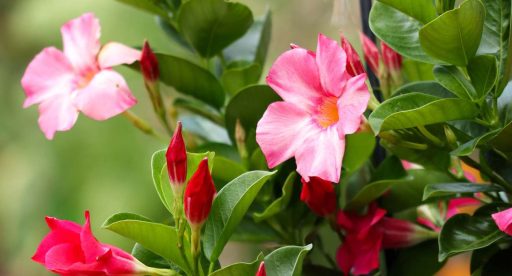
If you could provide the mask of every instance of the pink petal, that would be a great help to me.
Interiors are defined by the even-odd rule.
[[[512,208],[510,208],[503,211],[496,213],[492,214],[492,217],[500,230],[512,236]]]
[[[323,129],[315,135],[311,135],[302,142],[295,155],[297,164],[297,170],[302,177],[307,181],[309,181],[309,177],[316,176],[335,183],[339,182],[341,171],[341,166],[345,148],[345,140],[339,137],[335,127],[329,127],[324,129]]]
[[[28,66],[22,78],[21,83],[27,97],[23,105],[25,108],[34,104],[39,103],[60,93],[71,93],[74,89],[74,72],[71,64],[63,53],[54,47],[50,47],[42,50],[31,62]]]
[[[47,223],[51,230],[51,231],[41,242],[32,258],[35,261],[44,264],[46,254],[50,250],[55,246],[63,243],[70,244],[79,244],[79,234],[81,230],[81,226],[71,221],[59,220],[55,218],[47,217],[46,219]]]
[[[449,200],[447,209],[446,218],[447,220],[456,214],[461,213],[463,213],[465,208],[467,208],[472,209],[469,207],[473,207],[475,208],[483,204],[482,203],[482,202],[474,198],[466,197],[462,197],[464,198],[454,198]]]
[[[338,45],[336,41],[329,38],[319,33],[316,55],[316,62],[319,72],[321,84],[325,92],[332,96],[337,97],[341,94],[344,85],[348,76],[345,71],[346,65],[346,59],[347,59],[345,51]]]
[[[54,97],[47,99],[39,105],[39,118],[38,122],[41,129],[44,133],[47,139],[52,140],[56,131],[65,131],[71,129],[78,117],[78,110],[74,106],[72,102],[72,95],[61,94],[63,95],[52,96]]]
[[[89,211],[85,211],[85,216],[86,220],[84,225],[80,234],[81,247],[85,258],[85,262],[92,262],[96,261],[98,257],[103,255],[109,251],[109,248],[99,243],[92,233],[90,225],[90,216]]]
[[[365,82],[366,78],[366,74],[361,74],[349,79],[337,104],[338,105],[339,121],[337,125],[340,136],[351,134],[357,131],[361,122],[361,116],[366,109],[370,98],[370,94],[367,86]]]
[[[295,48],[284,53],[278,58],[272,66],[267,77],[267,82],[281,97],[285,101],[312,112],[315,108],[323,94],[320,82],[318,69],[316,64],[315,57],[306,50],[301,48]]]
[[[316,124],[307,112],[289,102],[276,102],[269,105],[261,120],[258,123],[256,131],[256,139],[262,150],[266,158],[269,167],[272,168],[292,157],[296,154],[297,149],[302,146],[305,138],[315,130]]]
[[[366,237],[366,239],[361,241],[358,240],[354,245],[354,252],[357,257],[356,257],[352,272],[355,275],[364,275],[368,274],[379,267],[379,254],[381,249],[382,241],[382,234],[377,231],[372,231],[372,234]]]
[[[94,76],[94,77],[88,85],[82,89],[77,91],[77,96],[75,99],[75,104],[77,108],[89,117],[96,120],[106,120],[123,112],[130,108],[138,102],[132,94],[123,77],[116,72],[109,70],[102,70]]]
[[[98,55],[98,61],[100,68],[105,69],[115,66],[123,64],[131,64],[141,59],[141,52],[138,50],[129,47],[120,43],[115,42],[111,42],[104,45],[101,49]]]
[[[75,68],[80,74],[97,69],[96,57],[100,49],[100,27],[99,20],[91,13],[86,13],[79,17],[69,21],[61,27],[61,32],[63,39],[64,52]]]
[[[75,244],[64,243],[54,247],[50,249],[46,255],[44,264],[47,269],[59,274],[67,275],[70,271],[70,267],[77,263],[83,263],[84,259],[82,252],[79,245]]]

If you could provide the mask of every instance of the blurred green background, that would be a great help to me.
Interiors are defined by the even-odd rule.
[[[158,220],[164,220],[166,213],[153,189],[150,173],[150,158],[153,152],[167,145],[143,134],[136,129],[122,116],[103,122],[94,121],[81,115],[77,123],[71,131],[57,133],[53,141],[46,140],[37,125],[37,107],[22,109],[24,94],[19,83],[28,62],[43,48],[52,45],[61,48],[60,25],[86,12],[94,12],[101,22],[102,30],[101,42],[116,41],[135,46],[141,45],[144,39],[148,39],[155,49],[170,53],[178,51],[156,24],[152,16],[112,0],[0,0],[0,221],[0,275],[48,275],[44,268],[30,260],[39,242],[48,231],[44,221],[46,215],[83,223],[83,212],[87,209],[91,211],[93,231],[102,242],[114,244],[129,251],[132,244],[128,241],[100,228],[101,223],[112,214],[119,212],[133,212]],[[358,0],[242,0],[253,9],[255,17],[261,15],[269,7],[273,13],[273,35],[266,68],[292,42],[311,49],[315,49],[317,32],[322,32],[338,40],[340,30],[359,48],[358,33],[359,19]],[[127,68],[116,68],[123,74],[140,103],[132,110],[157,126],[140,76]],[[226,263],[230,257],[228,253],[223,259]]]

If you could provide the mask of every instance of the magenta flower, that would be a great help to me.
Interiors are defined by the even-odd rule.
[[[92,13],[87,13],[64,24],[61,29],[64,48],[63,52],[53,47],[44,48],[31,62],[27,68],[21,82],[26,95],[26,99],[23,106],[28,107],[34,104],[39,104],[39,126],[48,139],[52,139],[56,131],[67,131],[76,123],[79,111],[91,118],[97,120],[105,120],[121,113],[133,106],[137,102],[122,76],[111,69],[113,66],[132,63],[140,59],[140,52],[119,43],[112,42],[100,47],[100,28],[99,21]]]
[[[361,116],[365,110],[370,96],[365,82],[366,74],[350,77],[347,72],[347,59],[345,51],[335,42],[320,33],[316,53],[298,47],[285,52],[275,61],[267,77],[267,82],[284,101],[272,103],[268,108],[259,122],[256,131],[256,138],[266,158],[269,167],[272,168],[292,157],[296,157],[297,171],[307,182],[312,175],[335,183],[339,182],[345,145],[345,135],[353,133],[358,130],[361,120]]]
[[[506,210],[492,214],[492,217],[499,229],[507,234],[512,236],[512,208],[511,208],[506,209]]]

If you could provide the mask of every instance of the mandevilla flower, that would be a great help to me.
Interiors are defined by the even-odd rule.
[[[187,155],[186,150],[185,143],[182,136],[182,123],[178,122],[173,136],[166,152],[166,156],[168,173],[171,185],[175,193],[179,193],[181,195],[186,180],[187,172]]]
[[[123,112],[136,104],[136,100],[122,76],[111,69],[113,66],[132,63],[140,59],[140,52],[119,43],[112,42],[101,47],[99,39],[100,35],[100,28],[99,21],[92,13],[87,13],[64,24],[61,29],[64,48],[63,52],[53,47],[44,48],[31,62],[27,68],[21,81],[26,97],[24,104],[25,108],[35,104],[39,104],[39,125],[47,139],[53,139],[55,132],[69,130],[75,123],[80,111],[90,118],[97,120],[106,120]]]
[[[37,262],[43,265],[52,272],[64,275],[145,275],[155,270],[144,265],[128,253],[116,247],[98,242],[91,232],[90,225],[90,216],[87,210],[85,216],[86,220],[83,226],[71,221],[61,220],[50,217],[46,217],[46,221],[51,231],[42,241],[32,259]]]
[[[428,230],[416,224],[406,220],[398,219],[390,217],[383,217],[381,221],[377,224],[383,233],[383,237],[382,244],[383,248],[399,248],[412,246],[417,244],[430,238],[437,238],[437,233]]]
[[[266,272],[263,260],[260,264],[258,269],[255,275],[256,276],[266,276]]]
[[[361,117],[367,106],[370,95],[365,82],[366,74],[361,74],[352,78],[346,71],[347,57],[345,51],[335,42],[320,33],[316,53],[302,48],[294,48],[282,54],[273,64],[267,77],[267,82],[281,97],[285,101],[275,102],[270,105],[257,125],[256,139],[266,158],[269,167],[272,168],[292,157],[295,157],[299,174],[308,182],[311,176],[316,176],[328,181],[338,183],[340,178],[342,161],[345,147],[345,135],[353,133],[359,128]]]
[[[200,163],[197,170],[189,181],[184,194],[184,207],[185,215],[190,224],[191,228],[200,228],[208,216],[212,205],[213,199],[216,193],[215,187],[208,167],[208,159],[204,158]]]
[[[326,216],[332,214],[336,211],[337,199],[333,184],[333,183],[322,179],[317,177],[310,177],[310,181],[306,182],[303,178],[301,181],[303,185],[301,194],[300,199],[307,204],[309,208],[319,216]]]
[[[353,47],[347,39],[343,36],[341,36],[341,47],[345,50],[347,57],[347,64],[346,68],[347,72],[350,76],[357,76],[357,75],[365,73],[364,67],[360,60],[359,56]]]
[[[512,208],[510,208],[503,211],[492,214],[492,217],[499,229],[507,234],[512,236]]]
[[[482,202],[474,198],[466,197],[456,198],[451,199],[447,202],[441,202],[430,204],[426,204],[418,207],[417,210],[418,213],[417,222],[423,225],[428,227],[437,232],[440,232],[442,226],[448,219],[457,214],[463,213],[470,214],[474,213],[475,210],[482,205]]]

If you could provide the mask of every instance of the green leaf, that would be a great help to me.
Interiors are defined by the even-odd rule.
[[[366,185],[349,201],[345,208],[349,210],[357,210],[365,206],[378,198],[389,190],[392,186],[399,185],[406,185],[412,181],[413,181],[413,177],[407,177],[402,179],[389,179],[377,181]]]
[[[214,160],[215,166],[212,173],[212,177],[216,180],[226,183],[234,179],[247,171],[241,164],[225,157],[219,156],[215,156]],[[220,183],[216,183],[217,185]]]
[[[234,96],[228,104],[226,108],[226,128],[234,144],[235,142],[234,135],[237,118],[243,127],[246,134],[250,133],[253,129],[255,132],[257,123],[261,118],[269,105],[273,102],[281,100],[281,99],[269,86],[263,85],[253,85],[245,88]]]
[[[173,87],[178,91],[182,93],[195,98],[213,106],[214,107],[219,108],[224,105],[224,92],[221,85],[214,75],[207,70],[191,62],[181,58],[169,55],[161,54],[157,54],[157,58],[159,62],[160,76],[160,80],[166,84]]]
[[[210,276],[230,276],[251,275],[255,275],[258,270],[260,264],[264,257],[261,253],[254,262],[248,263],[237,263],[224,267],[223,268],[216,271],[211,274],[208,275]]]
[[[440,65],[434,67],[434,75],[437,81],[444,87],[460,98],[465,99],[469,99],[474,100],[478,97],[475,89],[470,82],[457,67],[453,66],[444,66]]]
[[[435,197],[441,197],[450,196],[458,194],[470,194],[480,192],[498,192],[503,191],[503,187],[493,184],[469,183],[439,183],[435,184],[431,184],[424,187],[423,200]]]
[[[403,56],[419,61],[434,64],[439,62],[425,53],[420,44],[419,37],[419,31],[422,26],[421,22],[394,8],[381,2],[377,1],[372,7],[369,20],[370,27],[377,37],[386,42],[392,48]]]
[[[409,59],[405,59],[402,63],[402,72],[407,80],[410,82],[419,81],[425,81],[434,80],[434,76],[432,72],[433,68],[432,64],[422,62]]]
[[[381,2],[393,7],[402,12],[416,19],[425,24],[431,21],[437,16],[435,8],[431,0],[378,0]]]
[[[168,12],[165,10],[169,7],[164,3],[166,2],[159,0],[117,0],[117,1],[134,7],[141,10],[160,16],[164,18],[169,18]]]
[[[267,275],[272,276],[300,276],[301,274],[303,261],[306,255],[312,248],[312,244],[304,246],[286,246],[275,250],[268,255],[264,258],[265,268]]]
[[[219,112],[219,111],[207,104],[201,101],[197,100],[193,98],[176,98],[173,103],[174,107],[178,109],[184,109],[193,113],[201,116],[210,120],[218,125],[223,125],[224,121],[223,116]]]
[[[242,219],[263,185],[275,172],[257,171],[252,171],[243,174],[226,185],[221,189],[214,200],[211,211],[205,226],[203,245],[205,254],[208,258],[212,262],[217,260],[224,247],[237,226]]]
[[[175,228],[162,224],[152,222],[148,219],[135,214],[125,213],[120,213],[112,216],[103,223],[102,227],[138,243],[154,253],[159,255],[170,261],[178,266],[183,270],[189,273],[190,271],[188,267],[187,262],[182,256],[177,246],[178,242],[178,236]]]
[[[271,36],[272,21],[271,20],[271,13],[268,9],[263,17],[256,19],[246,34],[224,50],[224,58],[228,64],[233,62],[242,61],[259,64],[261,69],[264,66],[270,42]]]
[[[147,266],[158,268],[170,268],[170,263],[161,256],[160,256],[145,248],[141,245],[138,243],[136,243],[133,248],[131,254],[133,256],[139,261],[143,263]]]
[[[497,80],[497,68],[496,57],[489,55],[481,55],[471,59],[467,67],[468,73],[472,82],[474,86],[479,99],[483,99],[490,91],[494,86]]]
[[[369,123],[376,134],[388,130],[401,129],[438,123],[455,120],[472,119],[480,112],[471,101],[460,99],[444,99],[424,94],[416,93],[411,93],[399,96],[389,99],[376,108],[369,118]]]
[[[475,55],[479,46],[482,36],[485,14],[485,9],[482,3],[478,0],[465,0],[460,7],[446,12],[421,28],[419,35],[421,45],[425,52],[434,58],[453,65],[466,66]]]
[[[503,238],[507,235],[498,229],[494,221],[491,216],[472,216],[465,214],[458,214],[449,219],[444,225],[440,233],[439,240],[439,261],[443,261],[448,257],[464,252],[486,247]]]
[[[507,64],[509,53],[509,41],[511,6],[512,4],[510,0],[501,0],[491,1],[487,0],[483,2],[486,9],[486,14],[481,44],[478,53],[481,54],[492,54],[496,56],[498,64],[498,79],[500,82],[497,91],[499,94],[506,85],[509,80],[507,70],[509,70]]]
[[[174,214],[174,198],[168,176],[166,164],[166,156],[165,156],[167,149],[163,149],[156,152],[152,155],[151,164],[152,175],[153,183],[161,201],[168,211],[172,214]],[[187,153],[187,182],[196,170],[200,162],[203,158],[208,157],[210,171],[212,170],[214,162],[213,162],[215,154],[214,152],[208,152],[204,153]]]
[[[250,85],[258,83],[261,74],[262,68],[259,64],[253,63],[242,67],[237,67],[225,70],[221,78],[224,87],[226,91],[232,95],[236,95],[241,89],[246,87]]]
[[[455,98],[454,94],[442,86],[438,82],[432,81],[420,81],[418,82],[414,82],[405,84],[394,92],[393,97],[414,92],[426,94],[442,98]]]
[[[250,9],[246,6],[239,3],[227,2],[223,0],[190,0],[182,4],[177,17],[177,21],[181,31],[185,37],[197,51],[202,56],[208,58],[214,56],[220,52],[226,47],[244,35],[253,23],[253,17]]]
[[[429,276],[434,275],[444,266],[444,262],[438,262],[437,256],[438,254],[438,246],[436,240],[432,241],[427,241],[411,247],[405,248],[399,251],[397,257],[394,261],[389,270],[389,276],[396,276],[411,275],[418,276]]]
[[[492,146],[504,153],[512,153],[512,143],[510,143],[510,142],[512,138],[512,122],[501,128],[497,134],[491,141]]]
[[[343,168],[349,173],[355,172],[357,170],[370,158],[373,153],[376,143],[376,139],[372,133],[364,132],[360,132],[353,134],[346,136],[346,145],[345,152],[343,160]]]
[[[293,185],[297,175],[295,172],[292,172],[286,179],[282,187],[282,195],[270,204],[266,209],[259,213],[254,213],[253,217],[256,222],[262,221],[275,215],[285,209],[288,205],[290,201],[293,191]]]
[[[477,146],[485,144],[495,137],[497,133],[499,133],[501,129],[497,129],[484,134],[478,137],[474,138],[463,144],[459,146],[451,152],[452,155],[459,156],[468,156],[472,154],[475,150]]]

